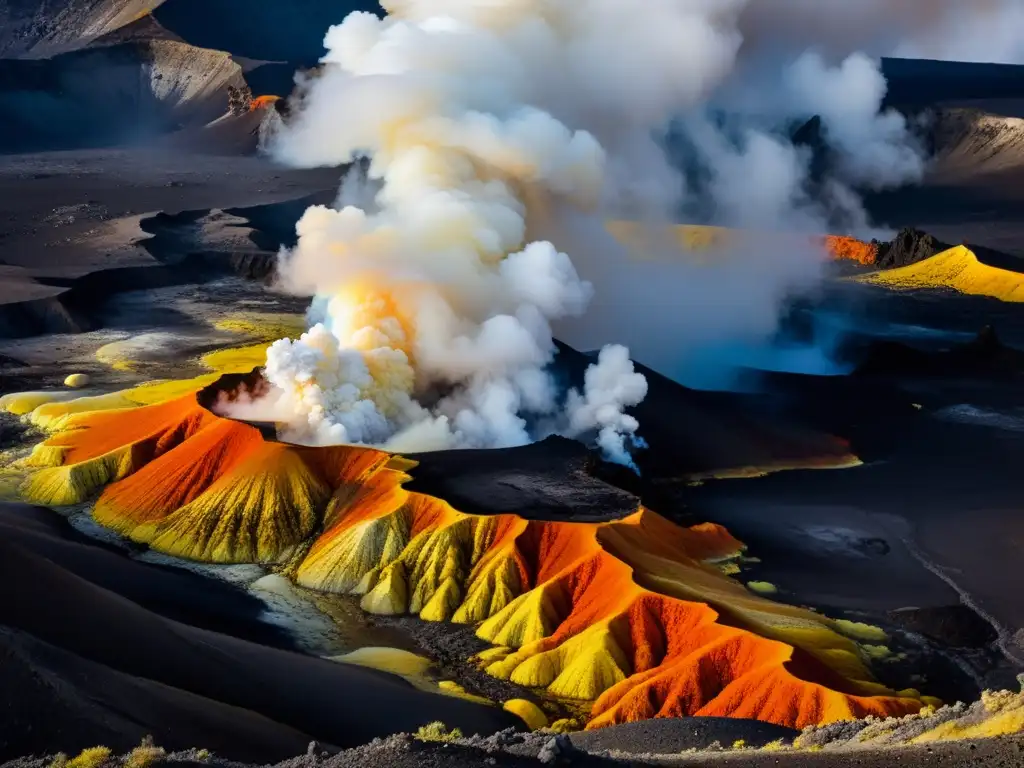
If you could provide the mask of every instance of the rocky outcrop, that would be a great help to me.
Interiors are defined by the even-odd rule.
[[[237,253],[230,255],[229,260],[232,268],[235,273],[244,278],[264,282],[270,282],[274,276],[277,262],[277,254],[261,252],[251,252],[249,253]]]
[[[251,88],[247,85],[236,87],[230,84],[227,88],[228,94],[228,110],[233,115],[241,115],[249,112],[252,107],[253,101],[253,93]]]
[[[903,228],[892,241],[872,241],[876,251],[874,266],[883,269],[888,269],[902,267],[924,260],[950,248],[952,246],[941,242],[926,232],[913,228]]]

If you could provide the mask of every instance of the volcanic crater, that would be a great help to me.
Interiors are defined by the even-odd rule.
[[[916,761],[960,759],[955,740],[978,739],[985,755],[1019,752],[1024,708],[1014,677],[1024,663],[1024,611],[1013,589],[1021,547],[1011,457],[1024,447],[1016,389],[1023,366],[1020,187],[1024,159],[1020,67],[882,58],[878,112],[895,107],[926,159],[918,184],[854,183],[848,191],[889,234],[854,232],[831,183],[844,161],[828,112],[802,114],[775,137],[806,164],[798,196],[825,208],[823,235],[795,235],[769,215],[741,229],[719,226],[724,165],[692,162],[700,223],[647,227],[643,216],[589,222],[641,260],[670,257],[692,270],[720,263],[755,274],[750,254],[811,250],[824,261],[819,293],[794,308],[780,298],[773,348],[797,338],[825,352],[828,376],[746,360],[717,392],[682,387],[669,367],[631,366],[646,382],[646,397],[614,414],[641,425],[624,465],[593,447],[599,426],[514,447],[398,452],[364,444],[301,444],[284,440],[289,425],[230,417],[232,401],[260,399],[271,385],[267,343],[301,333],[298,300],[281,296],[282,252],[329,235],[319,266],[381,247],[382,274],[408,226],[410,250],[465,255],[450,234],[465,235],[482,273],[512,259],[519,240],[484,218],[444,218],[468,199],[508,183],[511,214],[559,218],[588,174],[585,136],[575,135],[565,156],[533,158],[525,141],[511,149],[484,141],[486,119],[456,142],[443,119],[372,126],[379,157],[340,164],[332,146],[365,111],[353,108],[323,136],[299,133],[290,160],[303,169],[270,163],[266,141],[301,129],[316,88],[335,71],[336,4],[184,0],[10,0],[0,12],[0,190],[7,216],[0,220],[0,448],[0,523],[0,759],[107,745],[207,749],[167,760],[303,761],[354,764],[618,762],[578,750],[672,753],[728,741],[736,764],[762,765],[784,750],[806,765],[889,765],[895,745]],[[358,198],[364,223],[381,213],[363,199],[407,142],[417,150],[393,178],[430,177],[391,219],[346,241],[340,210]],[[549,338],[554,357],[542,370],[561,394],[582,391],[601,356]],[[378,263],[349,279],[367,315],[400,302],[377,284]],[[411,358],[409,310],[374,325]],[[473,183],[444,189],[446,207],[416,207],[467,168]],[[839,318],[839,341],[821,342],[822,318]],[[404,271],[398,293],[411,307],[421,299]],[[645,179],[620,191],[646,200]],[[409,90],[396,103],[434,104]]]

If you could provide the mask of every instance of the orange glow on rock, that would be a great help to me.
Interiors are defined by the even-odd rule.
[[[846,236],[829,235],[824,238],[825,246],[832,258],[838,260],[847,260],[868,266],[875,264],[877,257],[877,245]]]
[[[255,111],[266,108],[280,100],[281,96],[271,95],[263,95],[253,98],[250,107],[250,111]]]

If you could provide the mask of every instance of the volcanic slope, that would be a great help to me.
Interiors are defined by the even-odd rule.
[[[223,116],[228,107],[228,86],[245,87],[242,68],[227,53],[199,48],[172,40],[141,40],[81,50],[38,61],[10,60],[0,62],[0,111],[9,116],[0,129],[0,143],[10,151],[80,148],[136,142],[191,126],[201,126]]]
[[[987,113],[979,109],[960,108],[943,110],[937,113],[932,129],[932,140],[935,150],[930,175],[934,181],[951,181],[1024,169],[1024,118]]]
[[[858,282],[900,290],[946,288],[965,294],[992,297],[1001,301],[1017,303],[1024,301],[1024,273],[988,265],[979,260],[976,254],[965,245],[959,245],[921,261],[904,267],[871,273],[854,278]]]
[[[218,394],[209,390],[144,407],[69,414],[64,428],[33,450],[20,491],[23,499],[54,506],[78,504],[100,494],[92,512],[98,522],[138,542],[179,557],[224,563],[255,562],[274,564],[304,587],[359,596],[367,612],[476,625],[477,635],[494,646],[476,659],[489,674],[591,707],[590,727],[660,716],[701,715],[753,718],[794,727],[873,715],[899,715],[918,711],[924,702],[916,691],[893,692],[873,680],[857,637],[880,636],[870,630],[758,597],[710,563],[737,553],[743,546],[721,527],[709,523],[682,529],[611,488],[594,491],[617,508],[614,518],[592,523],[518,516],[515,496],[507,494],[489,514],[466,514],[442,499],[406,489],[418,462],[362,446],[311,448],[268,441],[258,427],[218,417],[202,405]],[[507,481],[522,484],[534,509],[565,493],[586,493],[571,486],[573,472],[583,472],[586,450],[562,455],[562,483],[552,481],[558,468],[533,476],[520,466],[522,456],[567,445],[560,437],[503,454],[508,459]],[[236,388],[244,377],[232,377],[222,385]],[[472,461],[466,460],[460,471],[473,475]]]
[[[0,7],[0,58],[24,57],[37,58],[63,52],[82,46],[95,39],[128,24],[158,6],[163,0],[6,0]]]
[[[856,466],[862,463],[846,439],[777,417],[733,394],[689,389],[645,366],[637,364],[635,369],[644,375],[648,383],[648,396],[630,412],[643,424],[643,437],[650,447],[634,457],[644,479],[654,485],[667,486],[710,478],[750,477],[794,469],[838,469]],[[573,386],[583,386],[583,373],[593,358],[557,341],[558,353],[552,367],[556,375]],[[453,491],[450,485],[440,492],[445,496]],[[432,458],[426,468],[441,462]],[[665,413],[672,413],[674,418],[664,418]]]
[[[916,122],[926,126],[925,137],[931,160],[921,184],[870,194],[866,205],[874,221],[895,228],[910,226],[922,228],[949,243],[967,242],[1017,256],[1024,255],[1021,245],[1024,228],[1020,215],[1024,173],[1024,147],[1021,124],[1024,97],[1024,66],[885,59],[882,67],[888,81],[887,104],[897,108]]]
[[[191,624],[203,610],[190,611],[189,599],[219,603],[226,608],[253,600],[244,593],[228,596],[228,588],[125,557],[86,540],[61,539],[42,516],[34,520],[9,507],[0,509],[4,535],[0,540],[0,690],[0,760],[56,749],[76,750],[95,745],[97,737],[109,738],[113,747],[129,749],[148,733],[186,749],[200,742],[239,758],[280,760],[303,750],[313,738],[336,747],[353,746],[402,730],[413,730],[437,717],[468,733],[490,733],[519,724],[514,716],[499,709],[417,689],[394,676],[262,644],[240,627],[230,635]],[[155,602],[172,579],[177,586],[169,598],[181,604],[180,621],[167,617],[167,605]],[[221,593],[216,601],[202,596],[203,592]]]

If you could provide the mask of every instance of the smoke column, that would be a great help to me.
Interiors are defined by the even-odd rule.
[[[740,23],[745,42],[751,46],[785,48],[792,50],[815,48],[840,57],[859,51],[869,55],[1001,63],[1024,63],[1024,40],[1018,32],[1024,23],[1024,6],[1017,0],[860,0],[855,3],[842,0],[751,0],[745,9]]]
[[[688,350],[710,341],[767,338],[775,331],[780,307],[792,296],[816,288],[826,255],[806,238],[840,217],[852,226],[868,226],[854,188],[904,183],[920,176],[924,163],[900,116],[878,112],[886,87],[873,59],[857,54],[834,59],[771,37],[779,17],[745,42],[746,15],[767,4],[742,0],[590,0],[386,0],[386,18],[355,12],[327,33],[322,72],[305,84],[292,119],[273,136],[271,149],[281,161],[300,166],[335,165],[370,157],[367,183],[346,182],[334,207],[311,207],[297,225],[298,245],[280,261],[280,287],[314,297],[306,335],[270,346],[265,373],[273,392],[233,415],[276,419],[288,425],[287,439],[309,443],[366,442],[398,450],[513,446],[553,433],[593,438],[609,458],[628,464],[639,426],[624,410],[642,400],[647,390],[622,341],[644,362],[669,371]],[[657,227],[689,209],[714,224],[789,233],[775,237],[737,237],[709,266],[682,262]],[[554,356],[553,332],[578,347],[603,348],[579,391],[559,392],[547,369]],[[815,114],[822,118],[823,136],[840,161],[826,179],[811,179],[809,151],[791,142],[789,131]],[[605,220],[624,216],[651,225],[638,254],[620,246],[606,230]],[[666,158],[682,154],[686,169]]]

